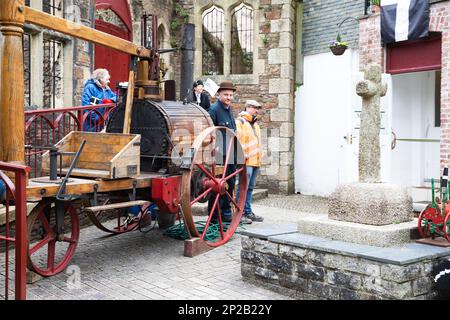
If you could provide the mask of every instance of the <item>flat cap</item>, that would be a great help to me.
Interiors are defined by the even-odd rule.
[[[248,106],[253,106],[261,108],[263,106],[255,100],[246,100],[245,105]]]

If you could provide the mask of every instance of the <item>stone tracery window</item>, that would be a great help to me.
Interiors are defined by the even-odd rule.
[[[254,11],[251,6],[242,2],[228,11],[214,5],[202,12],[202,74],[207,75],[241,74],[252,74],[253,70],[254,50],[253,46],[254,40]],[[227,26],[224,24],[227,20],[231,25]]]
[[[233,10],[232,14],[231,43],[231,74],[251,74],[253,71],[253,10],[248,6],[244,4],[241,4]]]
[[[109,9],[97,9],[95,12],[95,19],[104,21],[114,25],[124,30],[128,31],[128,29],[121,19],[113,10]]]
[[[203,74],[214,75],[223,75],[224,51],[224,13],[223,9],[214,6],[202,13],[202,20],[203,48],[202,52],[203,70]]]
[[[49,14],[62,18],[63,16],[63,0],[43,0],[42,5],[42,7],[43,11]]]

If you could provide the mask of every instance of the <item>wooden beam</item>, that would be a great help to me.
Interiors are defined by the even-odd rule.
[[[213,247],[207,245],[206,242],[201,239],[197,237],[193,237],[195,238],[184,240],[184,256],[189,257],[194,257],[208,251],[212,249]]]
[[[25,6],[25,21],[48,29],[56,31],[84,40],[108,47],[125,53],[143,58],[151,58],[151,51],[141,46],[139,46],[131,42],[108,34],[77,23],[72,22]]]

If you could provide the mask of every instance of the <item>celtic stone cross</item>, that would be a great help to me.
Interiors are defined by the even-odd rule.
[[[381,69],[380,65],[372,63],[367,66],[364,72],[364,80],[359,82],[356,87],[356,93],[362,97],[362,107],[360,129],[359,154],[358,164],[359,166],[359,182],[380,182],[381,179],[380,174],[380,124],[381,120],[380,113],[380,97],[385,96],[387,89],[387,85],[381,82]]]

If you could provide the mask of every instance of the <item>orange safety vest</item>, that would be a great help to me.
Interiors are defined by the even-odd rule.
[[[237,137],[243,148],[244,153],[246,157],[246,166],[260,167],[262,162],[262,155],[261,134],[259,125],[256,122],[252,124],[250,121],[251,117],[247,112],[241,113],[236,122],[237,130]]]

